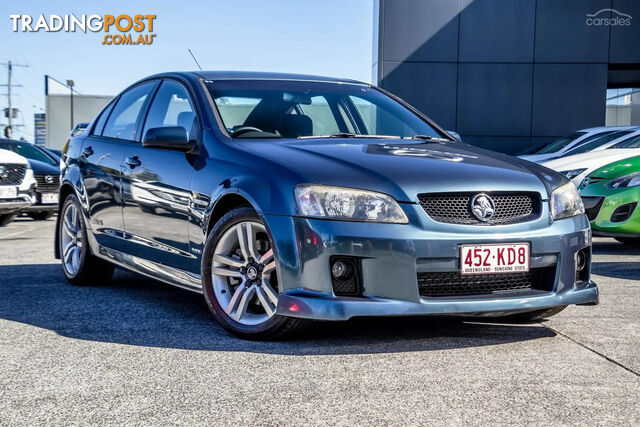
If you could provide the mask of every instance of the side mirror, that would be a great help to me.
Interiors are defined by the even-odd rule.
[[[144,147],[162,148],[187,152],[193,150],[195,146],[194,142],[189,140],[186,129],[181,126],[173,126],[169,127],[160,127],[148,129],[144,136],[142,143]]]

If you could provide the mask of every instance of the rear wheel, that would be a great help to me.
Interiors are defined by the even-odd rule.
[[[68,196],[63,205],[59,229],[59,249],[64,273],[71,284],[78,285],[88,285],[106,283],[111,279],[114,269],[112,265],[92,255],[87,242],[87,232],[77,197],[73,195]]]
[[[636,238],[630,237],[616,237],[615,239],[623,244],[635,247],[640,247],[640,237]]]
[[[18,213],[12,213],[10,214],[6,214],[0,215],[0,226],[5,226],[12,222],[16,217],[17,217]]]
[[[276,314],[279,292],[276,261],[270,240],[264,224],[253,209],[247,207],[234,209],[225,215],[214,227],[207,240],[202,260],[202,280],[206,302],[212,314],[225,329],[239,337],[251,339],[277,339],[291,333],[307,322],[303,319],[281,316]]]

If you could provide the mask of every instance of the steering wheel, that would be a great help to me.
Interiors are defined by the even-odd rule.
[[[264,132],[260,129],[255,127],[249,126],[241,126],[230,133],[231,138],[232,137],[236,137],[249,132],[253,132],[255,131],[260,132]]]

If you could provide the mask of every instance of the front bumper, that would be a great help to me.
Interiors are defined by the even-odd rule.
[[[9,213],[17,211],[22,210],[30,206],[32,202],[30,200],[22,198],[17,198],[19,199],[0,200],[0,214]]]
[[[575,252],[591,245],[590,225],[584,216],[565,219],[549,224],[548,212],[544,212],[539,220],[521,224],[502,226],[470,226],[436,223],[426,217],[419,206],[409,205],[404,208],[409,213],[411,224],[407,225],[331,221],[272,215],[265,215],[278,256],[278,278],[281,294],[276,313],[288,316],[326,320],[345,320],[355,316],[456,315],[488,315],[495,316],[571,304],[598,304],[598,290],[596,284],[589,280],[576,282]],[[557,267],[552,291],[509,295],[499,294],[431,298],[420,296],[417,278],[418,272],[441,271],[457,271],[459,267],[459,245],[471,243],[494,243],[499,242],[529,242],[531,250],[531,267],[553,264]],[[360,257],[363,292],[361,297],[336,297],[332,291],[329,258],[338,255]]]
[[[593,199],[597,197],[605,197],[595,218],[591,223],[592,230],[594,236],[619,237],[640,237],[640,208],[637,203],[640,199],[640,189],[637,187],[603,190],[604,185],[594,186],[593,191],[590,185],[586,188],[590,191],[582,191],[580,195]],[[623,221],[616,222],[612,221],[612,217],[617,208],[631,203],[636,203],[635,207],[627,219]]]

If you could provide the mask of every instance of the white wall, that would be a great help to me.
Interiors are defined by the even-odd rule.
[[[70,95],[51,94],[46,96],[46,123],[47,131],[46,146],[55,149],[61,149],[68,139],[71,131],[70,116]],[[73,107],[74,125],[80,122],[90,122],[104,107],[113,97],[109,96],[78,95],[74,93],[73,100]]]

